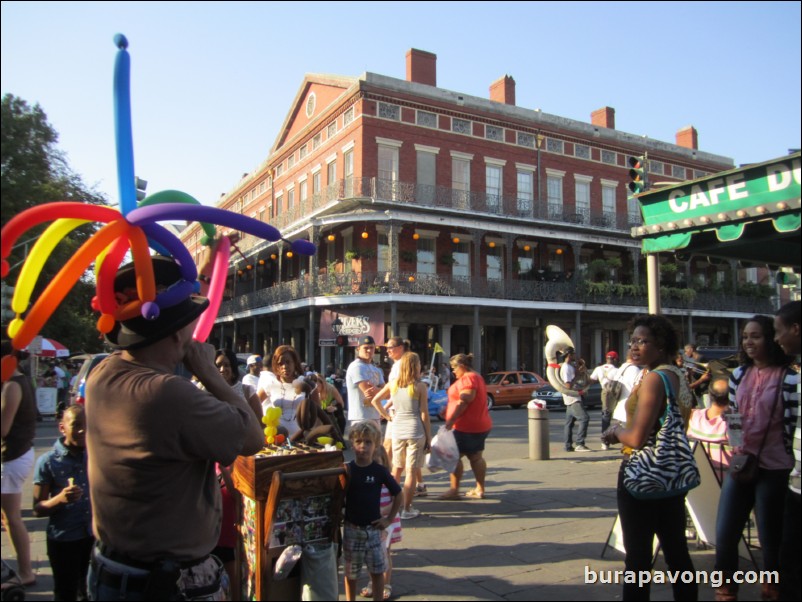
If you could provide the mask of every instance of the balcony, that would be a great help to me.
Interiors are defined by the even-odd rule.
[[[270,219],[269,223],[282,231],[293,224],[302,224],[304,219],[331,204],[344,200],[361,198],[421,207],[456,210],[474,215],[503,216],[524,219],[534,219],[565,224],[582,225],[628,233],[631,227],[640,225],[639,219],[624,213],[616,213],[586,209],[566,208],[558,204],[549,204],[530,199],[472,191],[465,191],[446,187],[421,185],[416,183],[372,178],[349,178],[334,183],[291,208]],[[245,235],[239,248],[245,251],[259,244],[261,240],[249,235]]]
[[[578,303],[592,305],[612,305],[644,309],[648,305],[643,285],[612,285],[605,287],[593,287],[580,278],[562,279],[559,274],[548,280],[495,279],[462,277],[412,272],[354,272],[320,274],[314,283],[306,277],[250,292],[225,301],[221,305],[219,316],[223,317],[296,300],[324,296],[363,295],[368,303],[374,295],[392,295],[399,301],[416,302],[415,297],[424,296],[482,298],[559,303]],[[723,293],[702,293],[675,295],[671,291],[662,298],[662,306],[671,308],[728,311],[751,313],[768,313],[772,311],[769,299]]]

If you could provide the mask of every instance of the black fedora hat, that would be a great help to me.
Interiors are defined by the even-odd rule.
[[[173,306],[160,309],[158,317],[150,320],[140,316],[116,323],[113,329],[105,335],[108,342],[117,349],[137,349],[157,342],[193,322],[209,305],[208,299],[198,295],[190,295]],[[157,293],[182,280],[181,269],[172,258],[157,255],[151,256]],[[136,275],[134,263],[130,263],[120,269],[115,278],[114,287],[115,293],[120,293],[132,299],[136,298]]]

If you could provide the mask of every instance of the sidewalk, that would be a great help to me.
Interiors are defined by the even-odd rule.
[[[589,445],[598,450],[585,454],[564,452],[562,442],[562,414],[553,412],[550,420],[551,461],[529,461],[528,456],[525,410],[497,410],[492,413],[495,424],[486,454],[488,464],[487,497],[483,500],[440,501],[435,497],[447,489],[446,474],[424,474],[430,497],[416,498],[415,506],[423,512],[418,519],[403,522],[403,541],[394,547],[393,597],[407,600],[545,600],[559,599],[620,600],[621,585],[585,584],[585,570],[623,570],[623,554],[610,548],[601,559],[601,554],[616,515],[615,481],[620,460],[617,450],[598,451],[599,415],[592,411]],[[52,600],[52,578],[46,552],[45,532],[46,519],[34,519],[30,510],[32,485],[29,480],[23,500],[23,514],[31,537],[34,568],[38,574],[37,585],[25,592],[29,600]],[[37,457],[52,446],[58,431],[53,421],[39,424],[36,445]],[[714,550],[697,550],[691,543],[695,569],[713,571]],[[673,600],[670,585],[652,585],[652,600]],[[740,600],[760,600],[759,584],[742,586]],[[2,532],[2,556],[16,567],[7,533]],[[711,585],[700,585],[699,600],[714,600]],[[473,486],[472,474],[467,470],[464,490]],[[742,570],[754,569],[748,561],[740,561]],[[666,569],[661,554],[655,568]],[[367,574],[360,583],[360,589],[367,580]]]

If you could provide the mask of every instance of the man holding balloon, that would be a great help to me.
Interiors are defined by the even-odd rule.
[[[222,564],[208,553],[216,544],[220,530],[221,500],[213,464],[230,465],[238,455],[252,455],[261,449],[265,440],[257,417],[244,400],[228,385],[215,367],[213,347],[192,339],[196,321],[209,304],[206,298],[192,294],[178,304],[161,310],[157,319],[138,317],[118,322],[105,338],[119,350],[97,367],[87,385],[87,442],[90,485],[97,543],[88,579],[92,599],[118,599],[126,595],[151,599],[190,599],[221,584]],[[173,259],[155,255],[152,260],[157,290],[168,288],[180,279],[180,270]],[[115,293],[123,298],[135,290],[135,271],[131,265],[120,268],[114,282]],[[181,362],[198,378],[206,391],[174,373]]]

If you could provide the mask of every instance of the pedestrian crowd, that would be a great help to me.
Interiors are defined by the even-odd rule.
[[[481,499],[487,495],[484,450],[493,425],[488,409],[486,384],[469,354],[457,353],[437,370],[426,371],[408,341],[392,336],[385,344],[391,367],[388,377],[374,362],[377,346],[372,336],[360,336],[340,389],[332,366],[325,376],[304,365],[292,345],[279,345],[269,358],[251,354],[240,379],[236,354],[192,340],[194,324],[208,305],[207,298],[194,294],[152,319],[137,317],[117,323],[105,338],[117,350],[95,368],[86,386],[86,404],[66,406],[59,418],[60,439],[34,463],[33,444],[37,414],[33,387],[20,366],[2,390],[2,516],[16,554],[18,583],[35,583],[28,536],[22,517],[22,484],[34,471],[33,513],[48,518],[47,543],[56,599],[225,599],[234,567],[239,494],[231,477],[235,458],[254,454],[265,446],[262,417],[278,411],[278,434],[295,443],[315,443],[321,435],[353,448],[354,459],[346,465],[343,547],[346,599],[361,595],[379,600],[392,597],[392,545],[402,539],[402,523],[421,516],[414,499],[429,493],[421,471],[438,435],[454,436],[458,457],[442,500]],[[589,371],[572,346],[561,349],[559,379],[566,411],[564,441],[566,452],[591,452],[583,395],[593,380],[602,386],[602,449],[620,445],[623,458],[617,482],[617,498],[628,571],[651,570],[653,537],[658,537],[670,570],[694,570],[686,539],[685,495],[701,482],[692,442],[702,443],[721,480],[716,529],[716,568],[731,576],[738,568],[738,544],[750,514],[755,511],[765,570],[779,571],[781,582],[762,586],[765,600],[799,599],[799,301],[784,306],[774,317],[754,316],[743,324],[737,367],[728,378],[699,373],[707,364],[697,348],[689,345],[680,368],[675,361],[681,342],[669,319],[656,315],[637,316],[630,324],[631,337],[623,364],[614,348],[605,350],[604,363]],[[447,389],[448,402],[441,431],[433,434],[428,399],[438,384]],[[156,285],[167,289],[181,277],[172,259],[153,257]],[[135,271],[128,265],[118,271],[114,289],[123,292],[135,285]],[[648,585],[624,585],[623,599],[649,599]],[[675,599],[697,599],[697,585],[679,582],[674,585]],[[717,600],[737,600],[737,586],[728,582],[716,590]],[[476,483],[463,493],[464,457]],[[367,567],[370,581],[359,590],[362,565]],[[192,381],[175,373],[181,366],[194,376]]]

